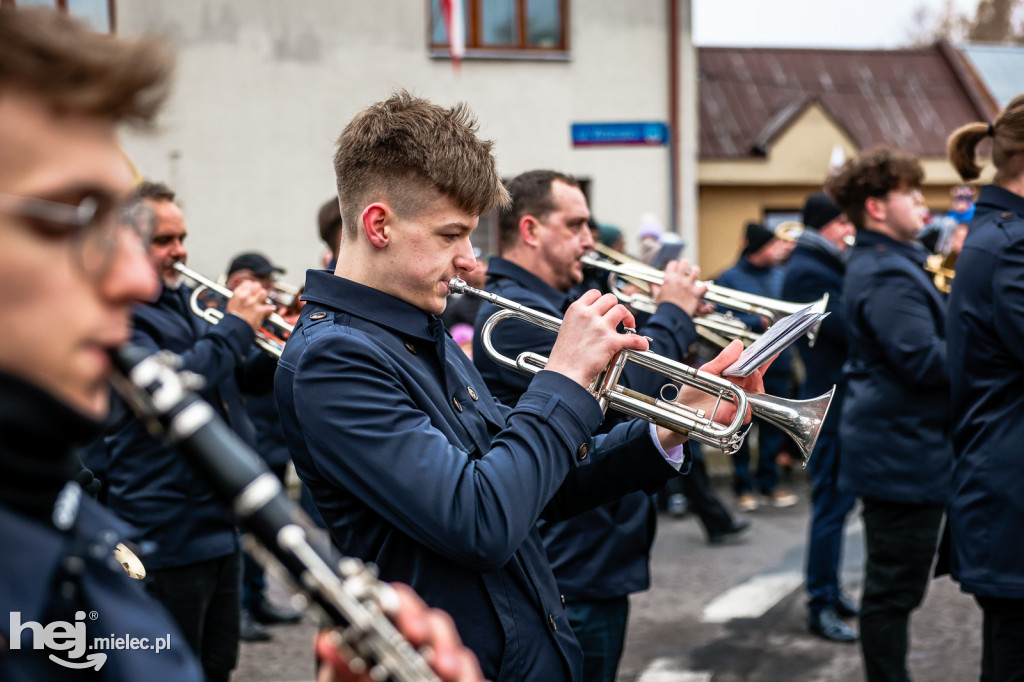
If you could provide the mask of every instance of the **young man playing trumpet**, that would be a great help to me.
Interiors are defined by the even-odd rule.
[[[683,459],[681,435],[640,422],[625,423],[604,436],[592,436],[604,416],[586,388],[618,350],[648,348],[644,337],[616,332],[617,324],[633,325],[633,317],[612,297],[589,291],[569,308],[545,370],[536,376],[514,410],[497,402],[437,316],[445,309],[450,279],[476,267],[470,237],[481,213],[507,201],[490,147],[476,137],[474,120],[462,105],[448,110],[402,92],[359,113],[339,136],[335,167],[344,227],[336,273],[308,272],[304,309],[282,356],[275,389],[294,462],[342,551],[377,563],[385,579],[407,581],[432,605],[448,610],[488,678],[555,682],[581,679],[581,651],[566,621],[555,581],[535,528],[538,517],[563,517],[673,476]],[[739,355],[738,343],[709,368],[717,372]],[[711,402],[687,391],[685,397],[700,406]],[[757,374],[743,384],[759,391]]]

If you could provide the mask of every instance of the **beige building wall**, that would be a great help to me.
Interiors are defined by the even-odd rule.
[[[742,248],[745,224],[752,221],[762,222],[769,211],[800,211],[807,195],[821,190],[836,149],[841,150],[842,158],[852,158],[859,152],[850,138],[821,107],[813,103],[797,116],[769,146],[765,158],[737,160],[704,160],[699,163],[699,212],[700,252],[698,260],[704,274],[710,277],[728,268],[736,261]],[[925,171],[925,204],[935,212],[945,212],[948,208],[950,187],[960,181],[945,158],[926,158],[921,160]]]
[[[332,148],[337,135],[356,111],[402,87],[447,106],[464,100],[478,116],[483,137],[493,139],[501,173],[510,176],[532,168],[551,167],[589,179],[593,213],[600,220],[624,228],[631,248],[643,212],[653,213],[666,225],[669,218],[668,147],[572,148],[569,129],[572,122],[666,121],[668,108],[667,5],[661,0],[571,0],[570,7],[569,60],[466,60],[457,74],[449,61],[428,56],[428,0],[300,0],[179,0],[157,3],[146,0],[118,0],[118,26],[123,35],[155,30],[171,37],[180,54],[177,83],[169,109],[155,136],[127,136],[124,147],[146,175],[169,182],[179,192],[190,228],[191,262],[200,272],[219,273],[232,255],[247,249],[262,250],[289,269],[286,280],[301,281],[304,268],[315,265],[321,250],[315,228],[316,209],[333,193]]]

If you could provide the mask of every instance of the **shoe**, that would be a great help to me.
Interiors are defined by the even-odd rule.
[[[834,609],[826,608],[816,615],[810,615],[808,619],[808,627],[810,632],[827,640],[840,643],[851,643],[857,641],[858,633],[841,620]]]
[[[838,615],[843,618],[852,618],[859,616],[859,606],[850,596],[842,592],[840,592],[835,605],[835,610]]]
[[[689,504],[685,496],[677,493],[669,496],[667,503],[667,510],[670,515],[675,518],[683,518],[689,510]]]
[[[754,495],[750,493],[743,493],[738,498],[737,503],[740,510],[746,512],[752,512],[758,510],[758,502]]]
[[[731,527],[722,532],[708,534],[708,545],[719,545],[728,543],[739,539],[750,527],[750,522],[745,520],[733,521]]]
[[[263,599],[250,607],[249,611],[254,619],[259,623],[266,625],[271,624],[291,624],[298,623],[302,617],[302,613],[298,611],[289,610],[278,607],[265,599]]]
[[[240,626],[239,637],[241,641],[252,642],[268,641],[272,639],[271,633],[255,620],[248,610],[243,609],[240,613]]]
[[[795,506],[799,497],[780,488],[778,488],[766,495],[769,503],[776,508],[785,508]]]

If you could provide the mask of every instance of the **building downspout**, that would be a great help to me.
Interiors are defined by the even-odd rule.
[[[692,33],[692,0],[669,0],[669,77],[670,179],[671,231],[679,235],[687,245],[684,253],[691,261],[699,263],[699,237],[697,227],[698,180],[697,171],[698,130],[697,81],[697,56]]]

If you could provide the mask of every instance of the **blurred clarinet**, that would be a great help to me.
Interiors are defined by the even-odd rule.
[[[232,506],[245,530],[254,537],[265,551],[255,553],[265,559],[273,558],[307,606],[312,604],[336,629],[338,646],[354,673],[366,673],[377,682],[439,682],[419,652],[399,633],[386,614],[397,609],[397,594],[377,577],[374,567],[354,558],[339,558],[324,534],[315,528],[301,509],[287,496],[278,479],[252,449],[229,428],[208,403],[196,393],[202,378],[187,372],[179,372],[180,358],[165,350],[152,355],[139,348],[126,347],[112,353],[115,388],[155,437],[162,438],[189,457],[225,502]]]

